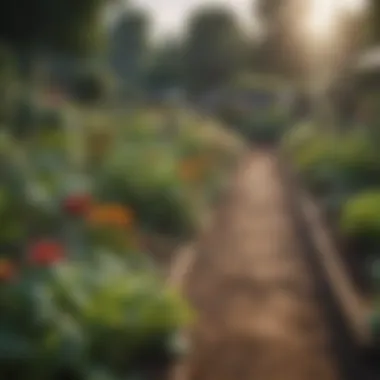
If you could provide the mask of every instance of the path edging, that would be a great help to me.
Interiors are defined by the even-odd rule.
[[[284,168],[285,164],[282,164],[282,174],[288,190],[288,196],[295,219],[296,224],[301,224],[310,246],[323,271],[324,279],[328,284],[335,301],[338,304],[345,319],[350,332],[358,345],[367,348],[373,345],[368,319],[370,312],[360,296],[348,274],[337,248],[323,220],[322,213],[320,209],[312,197],[300,188],[294,171],[290,167]]]

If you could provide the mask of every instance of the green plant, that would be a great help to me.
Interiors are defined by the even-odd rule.
[[[67,310],[82,324],[89,343],[90,359],[98,365],[111,369],[113,373],[122,373],[131,370],[139,357],[148,348],[157,349],[151,354],[160,355],[161,351],[170,350],[169,343],[179,329],[191,320],[191,314],[186,304],[175,293],[163,286],[153,272],[131,270],[129,266],[121,261],[108,255],[98,254],[92,261],[85,264],[66,265],[57,268],[54,286],[61,306]],[[143,357],[139,359],[149,360],[154,358]]]
[[[336,153],[337,168],[346,187],[353,191],[358,191],[370,187],[375,187],[380,184],[380,156],[376,151],[376,149],[369,136],[363,133],[354,132],[344,136],[341,140],[337,142]]]
[[[185,302],[156,276],[154,265],[141,250],[138,233],[141,226],[168,233],[179,234],[189,231],[195,224],[195,209],[190,185],[181,181],[178,175],[178,164],[182,156],[177,149],[181,144],[158,145],[153,142],[160,133],[154,128],[147,128],[144,143],[132,149],[124,139],[110,139],[111,149],[101,156],[99,170],[80,170],[71,160],[67,137],[60,128],[49,128],[53,120],[48,120],[46,129],[37,127],[32,138],[23,140],[11,139],[8,133],[2,134],[0,142],[0,241],[1,249],[0,272],[0,378],[13,378],[25,380],[55,380],[59,378],[78,380],[95,379],[97,375],[110,379],[122,378],[143,368],[147,362],[163,366],[177,354],[172,345],[177,333],[189,320],[190,312]]]
[[[54,299],[54,292],[52,288],[52,280],[49,272],[27,272],[17,274],[17,278],[13,278],[10,282],[0,284],[0,299],[2,311],[0,321],[0,369],[1,377],[31,380],[39,379],[44,380],[50,380],[56,378],[61,372],[76,376],[82,373],[86,364],[86,349],[82,326],[70,315],[66,313]]]
[[[253,111],[241,122],[240,129],[243,135],[253,142],[262,143],[273,143],[280,140],[288,122],[285,110],[273,105],[272,107]]]
[[[76,77],[73,85],[72,92],[75,98],[80,102],[84,104],[91,104],[98,101],[103,99],[107,96],[110,85],[106,77],[103,73],[88,69],[78,73]]]
[[[133,269],[128,264],[110,255],[105,253],[93,255],[91,260],[84,262],[68,261],[42,266],[42,262],[31,263],[5,282],[2,276],[0,287],[0,301],[2,312],[0,320],[0,375],[5,378],[12,378],[52,380],[64,376],[81,380],[87,379],[86,374],[96,368],[105,368],[109,374],[124,376],[134,370],[143,370],[144,361],[153,360],[160,355],[168,360],[177,353],[173,351],[170,343],[180,329],[191,320],[191,314],[186,304],[174,293],[163,285],[153,272]]]
[[[294,154],[300,149],[304,146],[308,145],[312,140],[318,136],[318,130],[316,125],[309,121],[308,122],[304,122],[300,124],[297,124],[284,133],[282,143],[284,149],[291,154]]]
[[[352,237],[365,237],[373,239],[378,239],[380,236],[380,191],[366,191],[368,192],[360,193],[349,200],[343,209],[340,222],[340,227],[343,233]]]
[[[333,134],[310,132],[310,134],[305,133],[299,142],[295,141],[287,140],[287,145],[285,146],[293,157],[297,168],[310,187],[314,192],[324,196],[337,191],[341,193],[351,194],[362,190],[369,187],[375,187],[379,184],[380,164],[380,158],[374,148],[368,136],[363,133],[353,132],[335,137]]]
[[[108,162],[103,169],[100,181],[100,196],[132,207],[136,214],[138,221],[146,228],[169,234],[186,234],[192,231],[195,225],[192,205],[187,197],[185,188],[178,178],[176,168],[175,152],[157,147],[145,149],[139,147],[117,152]]]
[[[64,112],[62,109],[51,108],[41,109],[39,114],[38,121],[40,128],[40,130],[44,131],[55,130],[62,130],[65,126],[66,120]]]

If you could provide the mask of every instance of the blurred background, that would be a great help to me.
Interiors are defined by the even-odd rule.
[[[370,0],[15,0],[0,4],[0,378],[20,380],[114,380],[142,374],[167,367],[187,350],[179,332],[195,318],[185,298],[166,283],[179,246],[198,236],[212,206],[223,201],[230,177],[245,155],[260,146],[273,147],[285,154],[307,191],[319,199],[336,234],[345,238],[347,270],[364,298],[372,304],[378,295],[378,254],[380,246],[380,131],[380,1]],[[374,334],[378,332],[378,315],[375,307]]]

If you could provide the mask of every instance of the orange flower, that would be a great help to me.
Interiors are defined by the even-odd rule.
[[[95,226],[106,226],[119,227],[126,228],[131,226],[133,222],[133,215],[132,211],[117,204],[106,204],[104,205],[96,205],[92,208],[88,214],[87,220],[91,224]]]
[[[200,179],[203,175],[207,166],[207,161],[206,159],[202,157],[197,157],[199,158],[193,158],[185,160],[180,164],[180,177],[182,180],[189,181]]]
[[[14,277],[15,273],[15,268],[12,262],[6,259],[1,259],[0,262],[0,281],[2,282],[6,282],[10,280]]]

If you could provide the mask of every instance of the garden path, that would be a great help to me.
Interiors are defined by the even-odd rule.
[[[183,380],[334,380],[338,378],[330,355],[327,329],[315,298],[312,279],[303,260],[289,213],[287,209],[284,192],[277,169],[276,158],[267,151],[257,151],[247,158],[238,171],[234,184],[225,202],[218,212],[210,231],[203,238],[193,266],[185,283],[185,293],[199,314],[199,319],[191,333],[192,351],[184,367]]]

